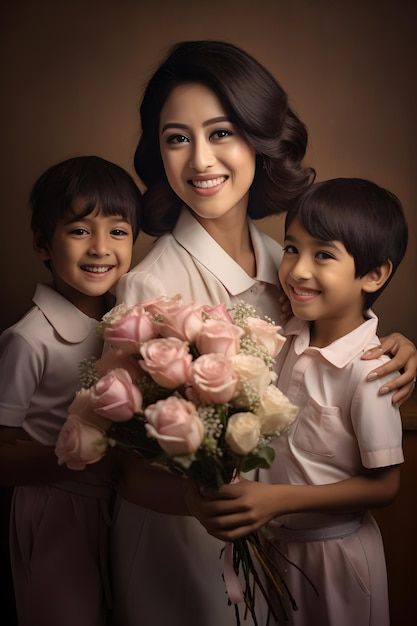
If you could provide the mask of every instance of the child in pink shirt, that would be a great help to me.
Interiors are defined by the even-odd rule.
[[[294,316],[285,327],[287,342],[279,356],[279,387],[300,410],[288,436],[279,437],[274,443],[276,458],[271,470],[260,470],[259,482],[242,480],[202,499],[196,493],[190,494],[190,506],[211,534],[229,542],[268,524],[280,552],[301,569],[296,569],[277,553],[273,554],[298,605],[298,611],[288,610],[290,623],[298,626],[389,626],[389,611],[384,547],[378,527],[368,509],[389,504],[397,493],[399,486],[399,465],[403,462],[401,418],[390,394],[378,395],[376,387],[382,382],[369,383],[367,376],[374,365],[361,359],[364,350],[379,345],[376,316],[370,308],[391,279],[405,253],[407,242],[407,226],[401,205],[394,195],[372,183],[361,179],[336,179],[314,184],[287,215],[284,254],[279,271],[281,284],[291,303]],[[317,594],[300,570],[312,580],[317,589]]]

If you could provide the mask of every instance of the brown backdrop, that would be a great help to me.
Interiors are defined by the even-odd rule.
[[[246,48],[276,75],[290,95],[292,105],[308,126],[310,134],[309,160],[318,172],[318,179],[336,176],[366,176],[396,192],[404,204],[410,226],[411,238],[407,257],[390,287],[375,307],[381,318],[381,333],[398,330],[417,342],[417,299],[413,291],[417,265],[415,204],[417,181],[414,171],[416,160],[416,13],[414,0],[258,0],[182,0],[172,1],[118,0],[1,0],[1,84],[0,113],[2,124],[0,148],[2,161],[0,252],[1,256],[1,285],[0,330],[17,320],[29,306],[36,281],[48,279],[48,275],[32,251],[27,198],[34,179],[51,164],[71,156],[93,153],[117,162],[133,173],[132,157],[139,132],[137,111],[143,86],[171,43],[184,39],[223,38]],[[136,246],[135,261],[142,257],[149,245],[149,238],[141,236]],[[268,228],[280,238],[280,221],[277,217],[268,223]]]
[[[31,186],[40,173],[55,162],[80,154],[96,154],[118,163],[133,173],[132,159],[139,132],[137,111],[144,83],[163,56],[168,46],[178,40],[211,38],[229,40],[253,54],[273,72],[288,91],[292,105],[308,126],[310,134],[309,160],[318,172],[318,179],[339,176],[367,177],[395,192],[403,202],[411,230],[408,254],[391,285],[375,306],[381,320],[381,334],[398,329],[417,343],[415,282],[417,278],[416,153],[417,70],[416,9],[413,0],[120,0],[0,0],[0,117],[1,121],[0,250],[0,331],[18,319],[29,307],[36,282],[49,276],[32,251],[27,200]],[[408,462],[403,471],[402,493],[394,506],[384,510],[381,521],[386,544],[394,626],[412,624],[415,614],[415,475],[415,432],[406,433],[405,445]],[[12,624],[13,607],[7,568],[7,515],[9,491],[1,489],[0,494],[0,574],[3,580],[1,618]],[[149,247],[150,239],[141,235],[135,250],[135,261],[139,260]],[[275,217],[264,226],[281,238],[281,220]]]

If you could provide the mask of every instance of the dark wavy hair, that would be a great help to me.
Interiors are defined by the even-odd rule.
[[[408,239],[408,227],[401,202],[393,193],[368,180],[356,178],[336,178],[313,184],[290,209],[286,216],[285,231],[296,217],[308,233],[316,239],[324,241],[341,241],[354,260],[356,278],[360,278],[389,261],[392,263],[392,273],[384,285],[377,292],[365,294],[364,310],[370,308],[390,281],[404,256],[406,251]]]
[[[121,167],[97,156],[79,156],[57,163],[46,170],[37,180],[33,186],[30,197],[30,205],[32,210],[31,227],[35,235],[41,238],[43,244],[50,244],[58,221],[73,210],[73,202],[78,197],[82,197],[85,202],[85,209],[80,217],[85,217],[99,207],[104,215],[121,215],[132,227],[134,240],[140,231],[141,194],[132,177]]]
[[[188,41],[176,44],[151,78],[145,90],[140,110],[142,132],[134,157],[135,170],[147,188],[143,196],[142,229],[150,235],[159,235],[173,230],[183,203],[170,187],[165,174],[159,146],[159,123],[160,113],[170,93],[176,86],[186,83],[201,83],[213,91],[219,99],[233,123],[256,152],[256,170],[249,196],[248,213],[254,220],[286,210],[295,196],[299,195],[314,179],[314,170],[303,164],[307,143],[307,129],[289,107],[287,94],[271,74],[251,56],[239,48],[229,43],[218,41]]]

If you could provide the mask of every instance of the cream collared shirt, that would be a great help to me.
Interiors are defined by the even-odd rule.
[[[282,248],[276,241],[258,230],[253,222],[249,220],[250,235],[255,253],[257,273],[255,278],[250,277],[215,241],[187,209],[183,209],[173,232],[164,235],[157,240],[145,258],[127,274],[120,279],[117,289],[117,301],[132,304],[163,295],[171,296],[181,293],[185,302],[194,301],[201,305],[224,303],[229,307],[239,300],[243,300],[255,306],[260,315],[268,315],[278,324],[281,311],[279,297],[282,293],[278,279],[278,269],[282,256]]]
[[[67,409],[80,385],[78,367],[81,360],[94,356],[99,357],[102,351],[102,340],[95,333],[97,321],[88,317],[53,289],[47,286],[38,284],[33,299],[35,306],[17,323],[3,332],[0,339],[0,425],[12,427],[21,427],[35,440],[46,445],[54,445],[58,433],[67,415]]]

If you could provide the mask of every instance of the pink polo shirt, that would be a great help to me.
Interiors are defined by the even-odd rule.
[[[355,330],[324,348],[310,347],[310,324],[293,318],[286,326],[287,343],[279,357],[280,372],[277,385],[300,410],[288,436],[279,437],[274,443],[277,456],[271,471],[262,471],[260,477],[263,482],[301,484],[323,484],[337,482],[358,474],[363,468],[376,468],[398,464],[404,461],[402,446],[402,427],[399,409],[392,405],[392,394],[378,396],[378,389],[396,374],[370,382],[366,380],[369,372],[388,359],[385,355],[378,360],[366,361],[360,359],[365,350],[380,343],[376,333],[378,321],[373,311],[367,311],[368,319]]]

